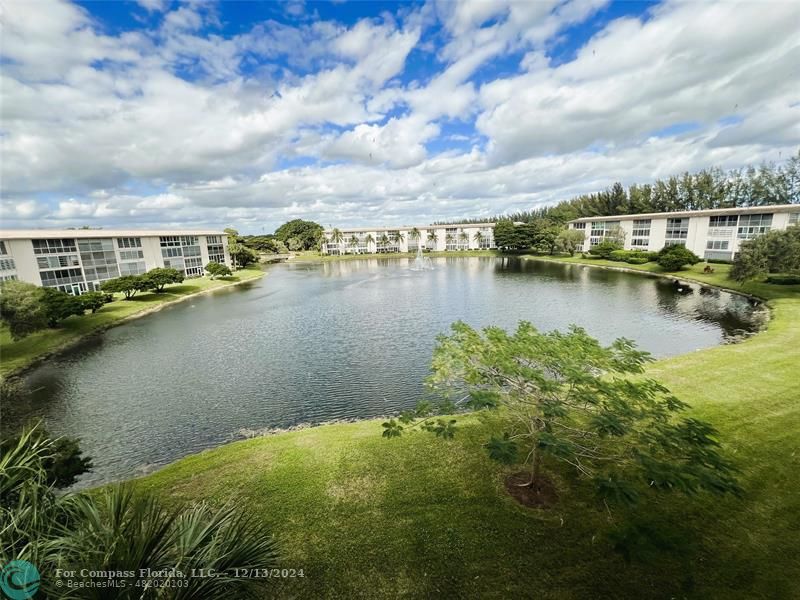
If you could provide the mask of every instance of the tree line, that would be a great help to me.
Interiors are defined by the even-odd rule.
[[[560,223],[584,217],[665,212],[789,204],[800,204],[800,151],[782,164],[764,163],[757,167],[752,165],[742,169],[723,170],[717,167],[680,175],[675,175],[646,184],[633,184],[627,187],[618,182],[603,191],[578,196],[555,205],[487,218],[458,219],[459,223],[497,222],[503,220],[528,223],[543,219]],[[441,225],[446,222],[436,222]]]

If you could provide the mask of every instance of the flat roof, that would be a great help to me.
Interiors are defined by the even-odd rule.
[[[688,211],[682,211],[618,215],[585,217],[569,221],[571,223],[597,221],[615,221],[622,220],[683,217],[724,215],[733,214],[747,214],[795,212],[800,212],[800,205],[792,204],[774,205],[747,207],[742,207]]]
[[[208,229],[198,230],[142,230],[120,229],[20,229],[18,230],[0,230],[0,239],[39,239],[62,238],[101,238],[124,237],[151,237],[185,235],[193,236],[206,235],[228,235],[221,231]]]
[[[493,222],[485,223],[452,223],[437,225],[397,226],[365,227],[339,227],[338,229],[343,232],[362,232],[385,231],[408,231],[415,228],[423,230],[452,228],[459,227],[488,227],[497,225]],[[333,229],[326,229],[324,233],[330,233]]]

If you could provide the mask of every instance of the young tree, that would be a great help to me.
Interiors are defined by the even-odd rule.
[[[684,265],[688,264],[692,265],[702,261],[698,256],[684,246],[680,245],[666,246],[660,251],[656,262],[666,271],[678,271],[682,269]]]
[[[342,232],[338,228],[334,228],[331,233],[330,239],[329,241],[334,244],[338,246],[341,254],[345,254],[344,253],[341,247],[344,240],[344,236]]]
[[[100,287],[102,291],[110,293],[123,293],[126,300],[130,300],[135,296],[137,292],[149,289],[149,284],[142,275],[126,275],[103,282]]]
[[[146,273],[142,277],[148,289],[155,291],[157,293],[163,293],[166,285],[176,283],[182,283],[184,280],[184,274],[179,270],[172,268],[155,268]]]
[[[77,298],[79,300],[84,310],[89,310],[94,313],[106,304],[113,301],[113,297],[111,294],[99,291],[86,292]]]
[[[84,315],[84,308],[81,302],[77,296],[73,296],[55,288],[44,287],[40,289],[40,298],[46,314],[49,327],[55,327],[64,319],[73,315]]]
[[[559,233],[556,239],[556,246],[559,251],[567,253],[571,256],[573,256],[577,250],[583,246],[585,238],[585,234],[583,231],[575,229],[562,229]]]
[[[40,288],[35,285],[15,280],[4,281],[0,287],[0,318],[8,327],[13,340],[18,340],[36,331],[46,328],[48,321],[46,311],[41,301]]]
[[[713,426],[681,413],[687,406],[655,380],[642,376],[644,364],[652,360],[648,353],[637,350],[632,342],[622,338],[605,347],[580,328],[572,326],[568,332],[540,332],[528,322],[521,322],[513,334],[492,326],[480,332],[460,321],[452,325],[452,335],[440,335],[433,357],[429,385],[447,399],[463,398],[472,410],[503,408],[500,417],[508,429],[502,436],[493,436],[485,446],[491,458],[510,465],[522,458],[529,468],[529,485],[537,494],[542,489],[547,465],[561,461],[573,467],[579,475],[591,479],[602,499],[634,503],[643,489],[686,492],[739,493],[732,465],[721,455]],[[454,436],[455,424],[440,419],[437,425],[425,427],[445,438]],[[384,424],[384,437],[401,436],[403,426],[392,420]],[[415,417],[430,419],[430,406],[421,406],[414,415],[404,415],[400,422],[413,423]],[[452,403],[442,409],[452,412]]]
[[[209,275],[212,280],[217,277],[224,276],[229,276],[232,274],[230,268],[223,264],[214,261],[210,261],[205,267],[205,270]]]

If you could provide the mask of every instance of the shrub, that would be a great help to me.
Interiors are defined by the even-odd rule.
[[[126,300],[132,299],[137,292],[147,290],[149,285],[142,275],[125,275],[120,277],[108,280],[102,283],[100,287],[102,291],[112,293],[123,293]]]
[[[795,285],[800,284],[800,274],[772,274],[767,277],[766,282],[769,283],[779,285]]]
[[[618,241],[610,240],[606,240],[589,249],[589,253],[597,258],[610,259],[613,252],[618,250],[622,250],[622,246]]]
[[[631,263],[630,259],[636,259],[638,261],[630,264],[643,264],[647,262],[656,260],[658,256],[658,252],[650,252],[635,250],[615,250],[610,253],[609,259],[614,261]],[[640,263],[639,259],[643,259]]]
[[[625,262],[629,264],[645,264],[649,262],[648,258],[644,257],[637,257],[633,256],[626,259]]]
[[[679,245],[665,246],[659,253],[657,263],[666,271],[677,271],[681,269],[687,264],[696,264],[701,260],[697,255],[683,246]]]
[[[205,267],[206,272],[208,273],[211,279],[215,279],[215,277],[222,276],[229,276],[232,274],[230,268],[223,264],[214,261],[210,261]]]

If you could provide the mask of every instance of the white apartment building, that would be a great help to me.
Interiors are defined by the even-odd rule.
[[[493,232],[495,223],[458,224],[390,227],[345,228],[338,230],[331,229],[324,232],[326,240],[322,244],[322,253],[335,255],[348,254],[415,252],[420,248],[431,251],[453,251],[495,248]],[[338,231],[341,239],[334,239],[334,231]]]
[[[53,287],[74,295],[98,289],[103,281],[125,275],[138,275],[157,267],[170,267],[183,272],[186,277],[203,276],[205,265],[212,261],[230,265],[230,258],[227,249],[227,236],[223,232],[203,230],[189,231],[164,231],[104,230],[43,230],[0,230],[0,281],[17,279],[40,286]]]
[[[732,261],[741,243],[771,230],[781,230],[800,223],[800,205],[775,205],[769,206],[658,213],[582,218],[569,222],[569,228],[585,232],[583,251],[587,251],[608,237],[617,237],[621,234],[624,239],[624,248],[630,250],[657,251],[668,245],[683,245],[703,259]]]

